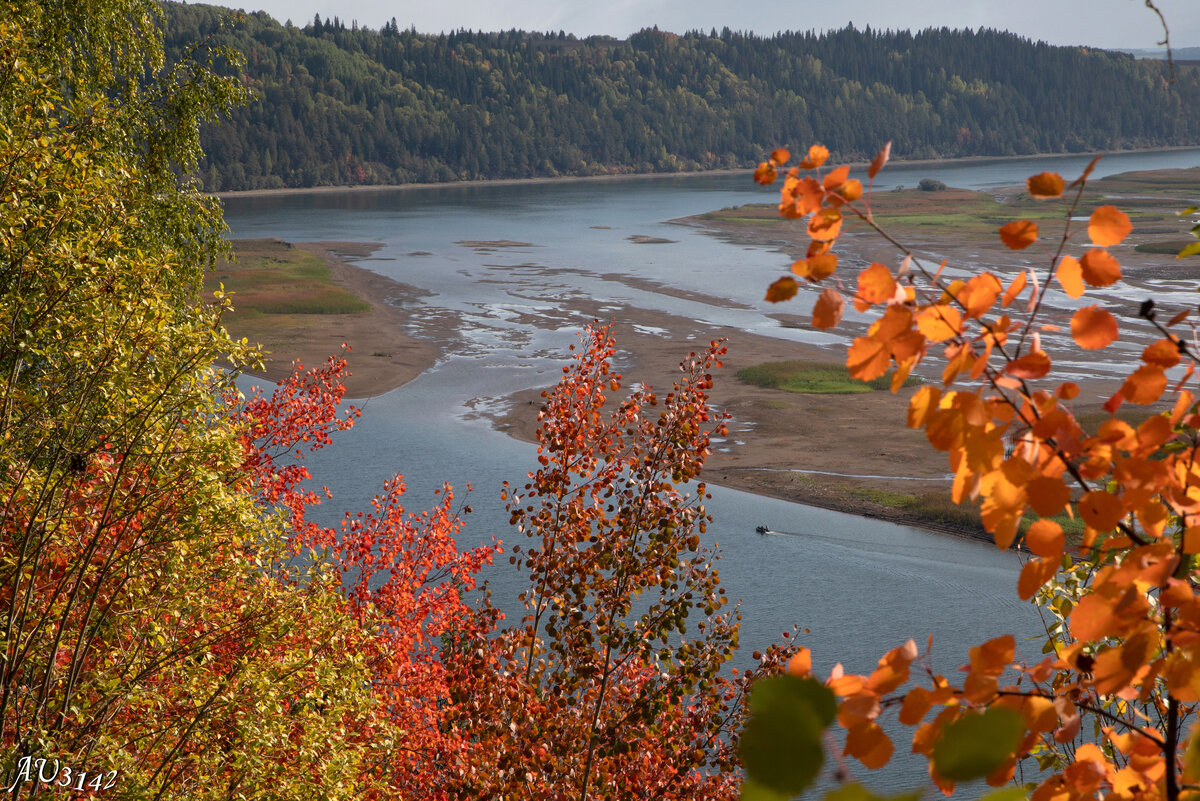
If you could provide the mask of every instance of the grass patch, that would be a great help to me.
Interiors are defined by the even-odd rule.
[[[879,505],[903,511],[924,521],[962,528],[984,528],[978,507],[970,504],[955,504],[949,492],[934,492],[915,496],[868,488],[851,488],[850,494]],[[1086,526],[1080,518],[1071,519],[1064,512],[1045,519],[1058,523],[1066,535],[1068,544],[1077,544],[1081,542]],[[1032,512],[1026,512],[1017,529],[1023,536],[1039,517]]]
[[[1196,240],[1180,240],[1172,242],[1146,243],[1139,244],[1134,247],[1136,252],[1155,254],[1161,254],[1175,256],[1186,246],[1193,243]]]
[[[739,380],[761,387],[803,394],[854,394],[890,389],[891,377],[886,375],[868,382],[852,379],[845,364],[830,362],[800,361],[783,361],[762,363],[739,370],[736,375]],[[911,377],[905,382],[905,386],[915,385],[919,381]]]
[[[914,496],[901,493],[865,488],[853,488],[849,491],[857,497],[884,506],[903,511],[924,521],[959,528],[978,528],[982,530],[983,526],[978,509],[973,506],[955,504],[952,500],[950,493],[933,492]]]
[[[212,293],[221,285],[231,294],[236,316],[250,318],[265,315],[356,314],[368,312],[371,306],[331,281],[329,268],[317,256],[282,243],[256,244],[237,250],[238,262],[224,262],[205,278],[205,290]]]
[[[1095,436],[1101,425],[1111,419],[1109,412],[1099,411],[1080,415],[1075,419],[1087,434]],[[1151,417],[1159,413],[1148,411],[1127,411],[1123,409],[1118,411],[1117,418],[1135,428],[1139,426]]]

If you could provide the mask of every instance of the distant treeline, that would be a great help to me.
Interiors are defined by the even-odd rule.
[[[377,31],[318,18],[301,28],[279,23],[263,13],[247,15],[213,6],[165,3],[168,54],[179,58],[193,43],[230,45],[245,55],[245,80],[256,96],[228,120],[205,127],[199,179],[209,191],[241,189],[690,170],[751,165],[776,146],[824,142],[840,160],[868,158],[890,138],[896,158],[922,158],[1088,151],[1200,143],[1200,71],[1193,65],[1176,65],[1176,86],[1167,87],[1167,64],[1105,51],[1050,46],[1004,32],[932,29],[917,33],[853,29],[822,34],[788,33],[764,37],[729,30],[675,34],[646,29],[624,40],[526,32],[423,34],[390,23]]]

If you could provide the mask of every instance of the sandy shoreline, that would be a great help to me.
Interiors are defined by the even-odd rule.
[[[752,174],[753,167],[655,173],[636,172],[587,176],[571,176],[489,179],[447,182],[369,185],[328,185],[313,187],[297,187],[243,190],[212,193],[217,198],[224,199],[338,193],[367,193],[459,188],[478,186],[507,186],[591,182],[610,182],[643,179],[665,179],[703,175],[718,176]],[[893,158],[890,164],[900,166],[919,166],[944,163],[967,164],[999,163],[1013,160],[1044,159],[1087,156],[1095,154],[1067,153],[1063,152],[1007,156],[979,156],[944,159],[907,159]],[[1196,145],[1109,151],[1106,155],[1152,152],[1169,152],[1200,149]],[[868,161],[838,162],[854,169],[866,168]]]
[[[290,245],[279,240],[237,240],[234,245],[302,249],[319,257],[329,269],[332,283],[347,290],[370,306],[369,312],[353,314],[303,314],[271,315],[264,325],[252,332],[240,331],[236,325],[231,325],[231,332],[238,337],[246,335],[262,345],[268,356],[264,369],[250,373],[276,383],[291,374],[294,362],[299,361],[306,369],[318,366],[330,356],[342,353],[343,342],[352,347],[346,355],[350,374],[344,381],[348,397],[363,398],[383,394],[415,378],[434,364],[442,350],[436,342],[411,336],[407,331],[407,314],[396,304],[420,296],[420,291],[348,263],[346,259],[368,257],[377,245],[357,242],[313,242]]]

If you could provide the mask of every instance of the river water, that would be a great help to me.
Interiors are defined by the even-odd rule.
[[[413,334],[451,319],[456,335],[436,367],[395,391],[365,402],[361,422],[310,461],[316,481],[335,492],[327,514],[364,509],[385,478],[401,472],[409,485],[408,502],[413,510],[431,506],[440,483],[475,486],[461,544],[469,545],[495,537],[511,544],[521,541],[497,498],[502,480],[520,485],[535,464],[533,447],[497,433],[469,412],[518,390],[551,384],[575,335],[588,320],[564,311],[565,300],[583,297],[604,301],[611,310],[637,306],[796,341],[835,342],[836,338],[783,327],[768,317],[762,288],[786,263],[773,249],[731,244],[669,220],[745,203],[774,202],[774,190],[758,188],[745,176],[682,176],[514,185],[441,186],[413,190],[236,198],[225,202],[233,237],[280,237],[290,241],[347,240],[377,243],[382,247],[359,265],[420,289],[426,295],[410,305]],[[720,543],[723,587],[741,602],[743,651],[761,648],[795,625],[811,630],[799,640],[813,651],[815,670],[824,675],[839,660],[851,672],[869,672],[882,653],[913,636],[921,646],[932,633],[934,669],[948,673],[966,661],[966,648],[1007,631],[1018,635],[1018,654],[1034,662],[1041,656],[1037,610],[1015,597],[1019,557],[984,544],[714,487],[708,541]],[[1088,162],[1088,156],[894,167],[882,172],[876,187],[913,186],[928,176],[952,186],[983,189],[1014,184],[1041,170],[1059,171],[1069,182]],[[1101,161],[1095,177],[1129,170],[1200,166],[1200,150],[1113,155]],[[887,776],[867,779],[882,789],[920,785],[924,768],[900,747]],[[487,573],[499,606],[512,609],[520,579],[505,561]],[[718,298],[719,304],[657,291],[651,282]],[[497,248],[471,244],[495,239],[528,244]],[[670,243],[636,245],[629,236],[657,237]],[[753,531],[763,522],[781,534],[763,537]],[[692,345],[680,342],[681,358]]]

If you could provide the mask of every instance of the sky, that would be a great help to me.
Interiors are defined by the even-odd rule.
[[[216,4],[266,11],[281,22],[290,19],[299,26],[311,21],[315,13],[376,29],[394,16],[400,27],[434,33],[465,28],[490,31],[515,28],[538,31],[564,30],[580,37],[601,34],[623,38],[646,26],[674,32],[728,28],[768,35],[781,30],[839,30],[852,22],[856,28],[919,29],[928,27],[975,28],[983,27],[1009,30],[1032,39],[1057,44],[1130,49],[1153,48],[1164,38],[1158,18],[1144,6],[1144,0],[759,0],[745,4],[726,0],[417,0],[251,0],[243,6],[238,0],[207,0]],[[1171,27],[1171,41],[1174,46],[1200,46],[1200,0],[1154,0]]]

